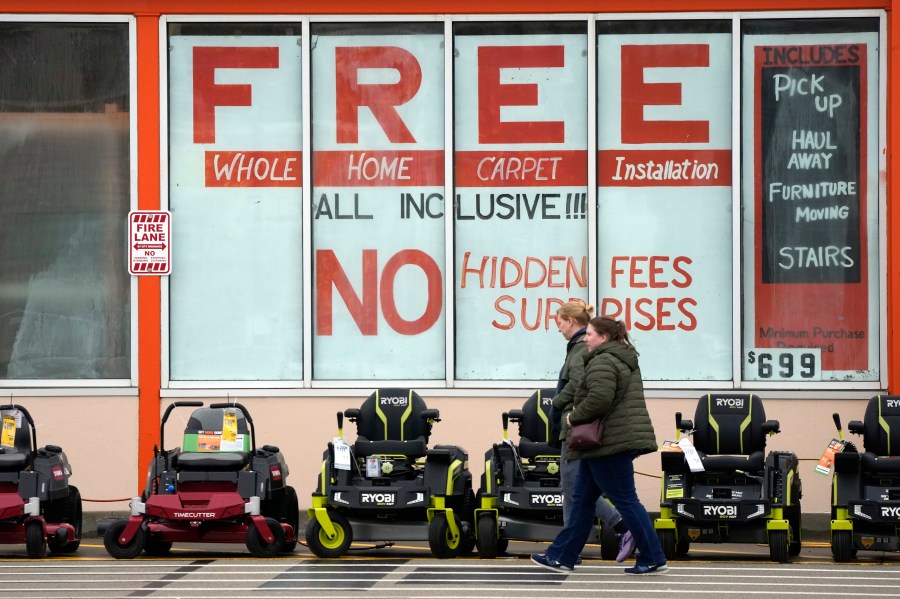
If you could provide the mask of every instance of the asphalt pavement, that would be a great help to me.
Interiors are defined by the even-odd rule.
[[[805,542],[800,555],[788,564],[772,563],[765,545],[694,545],[686,558],[672,561],[666,576],[642,577],[624,575],[624,565],[600,559],[599,547],[589,545],[583,554],[584,562],[571,574],[552,573],[531,563],[527,557],[546,545],[513,541],[507,554],[491,560],[481,560],[476,555],[448,560],[433,559],[426,543],[398,543],[391,546],[354,545],[349,554],[333,561],[316,558],[301,544],[293,553],[269,559],[253,558],[242,544],[177,544],[169,556],[114,560],[106,552],[100,539],[88,538],[72,556],[51,556],[40,561],[26,558],[24,546],[0,546],[0,596],[21,599],[148,597],[164,599],[213,597],[220,599],[285,597],[290,598],[463,598],[602,597],[606,599],[648,597],[881,597],[900,597],[900,554],[861,551],[853,563],[835,564],[826,541]]]

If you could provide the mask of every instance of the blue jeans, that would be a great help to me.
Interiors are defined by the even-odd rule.
[[[665,563],[666,559],[650,518],[637,496],[634,480],[633,457],[630,453],[621,453],[597,458],[577,460],[578,468],[574,487],[572,513],[552,544],[547,548],[546,553],[549,559],[558,561],[573,568],[590,534],[593,523],[595,504],[603,492],[614,503],[627,527],[632,534],[639,552],[636,559],[637,565],[650,566]]]
[[[567,461],[567,444],[564,440],[561,445],[560,462],[560,480],[563,493],[563,523],[567,522],[572,509],[575,481],[580,460]],[[596,504],[596,517],[600,519],[603,525],[612,528],[622,519],[616,509],[605,499],[601,497]]]

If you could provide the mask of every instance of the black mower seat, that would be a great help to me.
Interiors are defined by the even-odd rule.
[[[764,466],[765,459],[764,452],[758,451],[748,455],[707,455],[700,453],[701,460],[705,470],[709,472],[726,472],[739,471],[752,473],[762,471]]]
[[[0,472],[16,472],[24,470],[30,465],[30,455],[13,449],[8,447],[3,447],[0,456]]]
[[[521,410],[521,417],[518,423],[519,427],[519,440],[518,449],[520,457],[529,459],[541,456],[559,456],[561,449],[552,447],[548,443],[551,434],[550,409],[556,392],[555,388],[537,389],[524,403]]]
[[[183,471],[240,471],[250,463],[250,454],[241,452],[186,452],[178,455],[175,460],[176,469]]]
[[[894,456],[879,456],[870,452],[866,452],[861,455],[862,467],[865,472],[876,473],[900,473],[900,457]]]
[[[401,455],[411,459],[425,456],[427,451],[427,445],[425,439],[421,437],[417,439],[406,441],[389,440],[371,441],[362,437],[358,437],[354,445],[355,452],[360,457],[365,457],[373,455]]]
[[[520,457],[525,458],[535,458],[539,456],[554,456],[558,458],[560,454],[560,449],[551,447],[548,443],[535,442],[524,438],[520,438],[520,442],[518,446]]]
[[[357,437],[354,447],[356,456],[362,458],[372,455],[401,455],[410,460],[426,456],[430,425],[423,416],[427,408],[422,398],[413,389],[401,388],[384,388],[377,390],[366,399],[356,413]]]

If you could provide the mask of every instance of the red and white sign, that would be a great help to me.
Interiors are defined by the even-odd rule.
[[[168,275],[171,270],[170,252],[171,244],[171,214],[166,211],[131,211],[129,215],[129,273],[135,275]]]

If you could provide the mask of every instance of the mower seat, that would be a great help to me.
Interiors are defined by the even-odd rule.
[[[25,470],[30,464],[30,454],[26,454],[9,447],[2,447],[0,450],[0,472],[17,472]]]
[[[0,446],[0,472],[17,472],[26,470],[31,467],[33,456],[32,437],[30,426],[24,417],[20,416],[13,440],[13,446],[5,445]],[[0,412],[0,416],[16,416],[18,410]]]
[[[357,438],[354,447],[355,454],[361,458],[373,455],[405,456],[409,461],[426,456],[430,427],[423,414],[427,408],[422,398],[412,389],[387,388],[377,390],[365,400],[359,410],[346,410],[345,415],[352,420],[356,420],[357,430]]]
[[[222,448],[226,443],[222,440],[225,417],[225,410],[221,408],[199,408],[192,413],[184,432],[184,451],[173,457],[173,463],[177,470],[195,472],[208,471],[225,472],[242,470],[250,464],[251,456],[249,449],[249,431],[246,419],[242,411],[235,407],[236,433],[241,441],[237,442],[247,451],[235,451],[233,447]]]
[[[863,472],[872,473],[900,473],[900,397],[878,395],[869,400],[862,425],[864,451],[861,455],[861,465]],[[859,422],[850,423],[850,430],[860,429]]]
[[[175,459],[176,468],[181,471],[240,471],[250,463],[250,454],[241,452],[225,452],[221,453],[203,452],[180,453]]]
[[[730,394],[708,394],[700,399],[695,413],[693,443],[699,454],[705,470],[715,472],[758,472],[763,469],[765,461],[766,434],[769,429],[777,430],[779,424],[774,421],[766,422],[764,410],[760,398],[753,394]]]
[[[538,389],[525,403],[522,408],[522,416],[519,422],[519,434],[520,438],[518,446],[520,458],[531,459],[540,456],[559,456],[561,450],[551,447],[548,443],[551,426],[549,415],[556,389]]]

